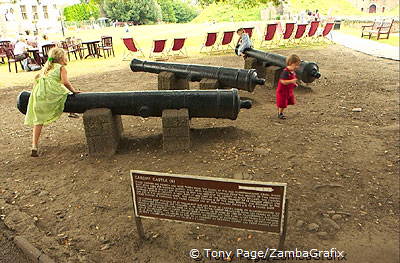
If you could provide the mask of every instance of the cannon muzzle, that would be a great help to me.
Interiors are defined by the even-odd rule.
[[[286,68],[286,57],[278,54],[270,53],[261,51],[254,49],[250,48],[244,51],[247,56],[255,58],[260,62],[263,62],[267,66],[277,66],[282,68]],[[298,70],[295,71],[299,79],[306,83],[310,83],[317,79],[321,77],[319,70],[319,68],[317,64],[313,62],[302,61]]]
[[[186,79],[190,81],[200,81],[203,79],[216,79],[222,87],[229,88],[235,88],[252,92],[256,85],[262,85],[265,83],[265,79],[258,78],[256,71],[252,69],[248,70],[242,69],[231,68],[202,65],[191,64],[171,63],[163,62],[145,61],[137,59],[133,59],[131,62],[130,67],[133,72],[146,72],[159,74],[161,72],[165,71],[174,73],[179,78]]]
[[[111,92],[81,93],[73,95],[68,95],[64,108],[64,112],[84,113],[87,110],[97,108],[109,108],[113,114],[120,115],[131,115],[145,117],[161,117],[164,109],[176,109],[187,108],[189,112],[189,117],[206,118],[222,118],[236,120],[241,108],[250,109],[252,105],[251,100],[241,100],[237,89],[230,90],[172,90],[164,91],[160,90],[150,91],[122,92]],[[30,95],[30,92],[24,91],[19,94],[17,101],[17,107],[21,113],[26,114]]]

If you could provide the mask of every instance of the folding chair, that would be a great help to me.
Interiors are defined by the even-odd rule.
[[[275,24],[267,24],[265,31],[265,32],[261,41],[261,45],[259,46],[263,47],[263,44],[266,43],[268,44],[264,46],[268,46],[272,45],[273,39],[275,35],[277,27],[278,24],[274,23]],[[270,45],[268,45],[269,43]]]
[[[333,22],[329,22],[331,23],[326,23],[325,27],[324,28],[324,29],[321,34],[317,35],[317,40],[319,39],[323,41],[327,39],[326,36],[331,33],[331,32],[333,28],[335,23]],[[330,39],[329,41],[331,41]]]
[[[130,54],[140,52],[143,58],[145,56],[141,49],[139,47],[132,38],[124,38],[122,39],[125,46],[127,48],[124,52],[122,60],[125,61],[130,59],[127,59],[127,58]]]
[[[282,37],[280,41],[282,41],[289,40],[292,35],[293,31],[294,31],[295,23],[291,22],[285,24],[285,33],[284,31]],[[284,45],[285,45],[284,41],[283,44]]]
[[[318,21],[312,21],[310,25],[310,27],[307,35],[307,39],[309,39],[311,41],[315,40],[317,38],[313,37],[315,36],[319,26],[320,22]]]
[[[243,28],[246,34],[247,33],[248,34],[250,39],[252,38],[253,34],[254,27],[250,27],[248,28]]]
[[[184,47],[184,46],[186,39],[187,38],[174,38],[173,42],[172,47],[168,52],[169,55],[171,52],[174,57],[179,57],[177,56],[181,55],[181,57],[188,57],[186,47]]]
[[[150,50],[149,58],[155,57],[161,60],[162,59],[167,59],[167,54],[165,50],[166,42],[167,40],[165,39],[163,40],[154,40],[153,43],[153,47],[151,51]]]
[[[233,50],[236,48],[232,45],[233,38],[235,33],[235,31],[224,31],[223,34],[221,41],[218,47],[219,50],[226,51],[230,49]]]
[[[200,53],[202,53],[203,48],[209,49],[208,53],[209,52],[210,53],[215,49],[215,45],[217,38],[218,32],[211,32],[207,33],[204,44],[203,45],[200,50]]]
[[[289,39],[288,42],[289,43],[300,43],[308,25],[309,24],[298,24],[297,27],[296,32],[293,38]]]

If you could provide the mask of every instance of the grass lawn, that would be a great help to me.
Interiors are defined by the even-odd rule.
[[[329,0],[289,0],[290,7],[293,12],[297,13],[307,9],[312,11],[319,10],[320,15],[327,15],[330,9],[330,15],[334,16],[338,15],[342,16],[343,15],[363,15],[364,13],[355,8],[349,1],[345,0],[337,0],[333,1]]]
[[[129,61],[122,61],[123,54],[126,49],[121,39],[123,37],[133,37],[148,58],[152,45],[153,39],[168,39],[167,46],[170,49],[174,37],[187,37],[186,47],[190,57],[197,57],[207,55],[198,53],[204,41],[206,32],[220,32],[226,30],[235,30],[240,27],[255,26],[255,32],[253,38],[253,44],[258,47],[267,22],[231,22],[211,24],[212,23],[192,24],[174,24],[152,25],[132,26],[129,33],[125,33],[124,28],[110,28],[70,31],[67,32],[66,36],[72,36],[86,40],[100,39],[101,35],[109,35],[113,37],[113,41],[116,57],[106,58],[90,58],[82,60],[76,60],[71,55],[71,60],[67,68],[70,76],[72,78],[96,72],[107,72],[113,70],[129,67]],[[24,72],[20,71],[16,75],[14,65],[12,65],[12,73],[9,72],[7,64],[0,64],[0,88],[19,86],[24,86],[32,84],[34,77],[38,72]],[[59,40],[63,39],[62,34],[49,35],[49,40]],[[237,42],[237,36],[235,35],[233,43]],[[79,88],[84,90],[84,86]],[[234,55],[231,51],[229,54]],[[319,44],[311,44],[314,46]]]

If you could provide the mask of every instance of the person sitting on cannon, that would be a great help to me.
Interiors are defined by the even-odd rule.
[[[252,47],[252,44],[249,36],[242,27],[237,30],[237,34],[239,35],[239,39],[236,48],[236,54],[239,56],[243,56],[245,60],[247,56],[243,52],[247,49],[248,49]]]

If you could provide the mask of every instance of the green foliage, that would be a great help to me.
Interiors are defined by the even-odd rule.
[[[261,4],[266,4],[270,2],[272,2],[275,6],[279,5],[282,0],[199,0],[200,5],[205,6],[207,6],[213,4],[226,4],[233,5],[240,8],[249,8],[257,6]]]
[[[155,0],[106,0],[105,4],[104,9],[108,17],[113,20],[124,21],[133,21],[141,24],[145,24],[153,22],[157,22],[161,20],[161,8]]]
[[[315,11],[314,10],[318,9],[320,14],[324,15],[328,15],[329,11],[331,16],[339,15],[343,16],[344,15],[362,15],[363,13],[352,5],[349,1],[345,0],[334,0],[336,1],[328,0],[289,0],[290,7],[292,12],[297,13],[307,9]]]
[[[186,3],[179,0],[175,0],[173,3],[173,7],[175,14],[176,19],[178,23],[184,23],[192,21],[197,15],[197,11]]]
[[[158,0],[158,4],[160,5],[162,13],[162,19],[164,22],[171,23],[176,23],[177,21],[175,14],[173,1],[171,0]]]
[[[192,21],[199,23],[215,21],[217,22],[232,21],[232,17],[234,21],[256,21],[261,19],[261,9],[265,8],[265,5],[260,5],[249,8],[239,8],[236,6],[228,4],[215,4],[215,3],[208,6],[201,12],[199,16],[198,16]]]
[[[197,11],[191,6],[185,2],[183,2],[180,0],[158,0],[158,2],[161,7],[163,20],[164,22],[175,23],[183,23],[192,21],[197,15]]]
[[[398,4],[398,6],[394,8],[387,13],[386,14],[386,15],[399,16],[400,11],[400,7]]]
[[[68,21],[77,21],[90,20],[88,19],[93,18],[97,19],[98,18],[100,13],[99,6],[93,1],[89,1],[89,3],[86,3],[76,4],[65,8],[64,11],[65,20]]]

